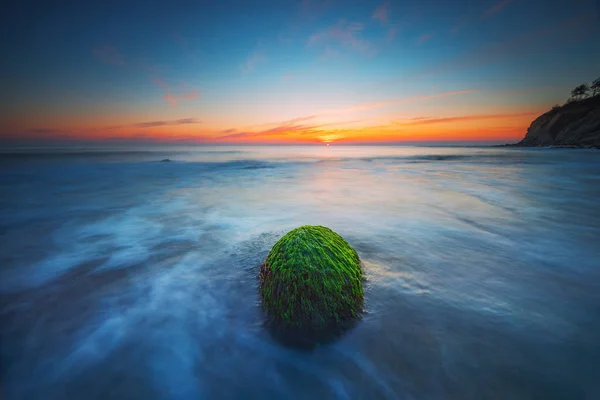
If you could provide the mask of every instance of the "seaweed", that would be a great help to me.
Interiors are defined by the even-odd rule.
[[[344,331],[361,316],[364,299],[364,294],[362,285],[363,273],[358,254],[342,237],[327,227],[305,225],[288,232],[275,244],[261,267],[259,276],[260,280],[259,290],[262,297],[268,325],[284,336],[296,336],[306,342],[317,344]]]

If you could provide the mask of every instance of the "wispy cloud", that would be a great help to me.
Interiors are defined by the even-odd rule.
[[[202,122],[195,118],[183,118],[185,119],[171,120],[165,120],[157,121],[143,122],[132,124],[131,126],[143,128],[157,127],[162,126],[177,125],[198,124]]]
[[[175,93],[173,89],[160,77],[153,77],[153,83],[164,90],[164,93],[161,97],[165,100],[172,106],[176,106],[179,102],[183,100],[188,101],[197,100],[200,96],[200,92],[196,90],[189,89],[180,91],[180,93]]]
[[[318,132],[319,126],[299,125],[294,125],[287,124],[279,126],[270,129],[253,132],[246,131],[229,134],[219,137],[219,139],[236,139],[258,137],[295,134],[296,135],[303,135],[314,134]]]
[[[328,29],[313,34],[308,41],[307,46],[322,45],[328,46],[329,44],[336,43],[344,47],[370,55],[374,54],[374,49],[369,42],[362,37],[362,32],[364,28],[363,23],[349,22],[345,20],[340,20],[333,26]]]
[[[489,18],[490,17],[502,11],[508,5],[514,1],[512,0],[499,0],[493,5],[482,12],[479,10],[476,11],[474,10],[465,15],[462,15],[460,19],[456,23],[450,30],[451,35],[455,35],[464,28],[468,26],[473,28]]]
[[[198,99],[200,96],[200,92],[196,91],[189,91],[191,92],[187,92],[180,95],[176,95],[171,93],[166,93],[161,97],[164,99],[172,106],[176,106],[179,102],[183,100],[190,101]]]
[[[510,4],[513,0],[500,0],[491,7],[484,12],[483,15],[485,17],[490,17],[502,11],[506,6]]]
[[[194,124],[199,124],[203,122],[197,118],[191,117],[173,120],[166,120],[146,121],[133,123],[129,124],[104,127],[98,127],[85,130],[90,133],[103,132],[116,130],[130,128],[152,128],[157,127],[172,126]]]
[[[427,120],[432,119],[432,117],[424,116],[420,116],[422,117],[413,117],[408,120],[412,121],[416,121]]]
[[[465,94],[476,92],[472,88],[467,90],[463,90],[450,92],[445,92],[428,95],[382,101],[369,103],[352,107],[331,111],[326,115],[347,113],[372,109],[392,105],[399,105],[430,100],[440,98]]]
[[[130,134],[126,136],[111,136],[100,139],[105,141],[128,142],[149,141],[153,142],[161,140],[157,137],[153,137],[151,134],[144,132],[138,132]]]
[[[92,54],[99,60],[105,63],[115,65],[122,66],[126,65],[124,58],[115,46],[106,46],[96,48],[92,50]]]
[[[249,130],[259,128],[263,128],[281,126],[286,126],[295,125],[300,122],[304,122],[308,121],[313,120],[323,115],[313,114],[315,115],[311,115],[299,117],[288,120],[274,122],[266,123],[245,127],[244,130]]]
[[[62,129],[44,128],[33,128],[35,129],[30,129],[26,132],[36,134],[48,135],[61,134],[68,132]]]
[[[126,60],[124,56],[120,53],[116,47],[112,46],[105,46],[91,50],[93,55],[99,60],[105,63],[120,66],[125,66],[141,72],[149,74],[153,83],[157,86],[163,89],[164,93],[160,96],[171,105],[175,106],[181,101],[190,101],[200,98],[200,91],[190,88],[182,88],[178,90],[174,90],[166,83],[164,79],[158,76],[159,70],[157,66],[138,60],[132,59]],[[179,40],[184,40],[181,36]]]
[[[286,125],[295,124],[299,122],[303,122],[316,119],[317,117],[318,119],[318,115],[308,115],[310,116],[305,116],[296,118],[289,120],[281,122],[280,125]]]
[[[248,57],[242,65],[241,68],[242,72],[246,73],[250,72],[254,70],[256,65],[257,64],[264,61],[266,59],[264,51],[262,49],[258,49],[258,50],[253,51]]]
[[[381,24],[386,24],[388,23],[389,15],[389,3],[385,2],[380,5],[380,6],[376,8],[372,15],[372,19],[378,20]]]
[[[476,91],[472,89],[456,91],[436,93],[428,95],[419,96],[387,100],[362,104],[351,107],[326,110],[321,113],[298,117],[290,120],[260,125],[262,127],[275,125],[279,127],[286,126],[299,126],[297,123],[311,121],[320,118],[364,111],[387,106],[408,104],[418,102],[426,101],[434,99],[467,94],[475,92]],[[346,124],[358,122],[360,120],[354,120],[343,122]],[[319,124],[320,128],[329,124]],[[340,122],[337,122],[333,125],[340,125]]]
[[[427,33],[418,37],[415,42],[417,45],[421,45],[429,41],[433,38],[434,34],[432,33]]]
[[[326,126],[328,124],[311,125],[303,124],[309,121],[313,120],[323,115],[314,114],[295,118],[287,120],[246,127],[240,130],[234,129],[230,129],[219,131],[225,136],[220,136],[219,139],[246,138],[250,138],[263,136],[286,135],[294,134],[295,135],[305,135],[320,132],[319,128]]]
[[[153,83],[157,86],[164,89],[165,91],[169,91],[170,89],[169,87],[163,79],[159,77],[154,77],[153,79]]]
[[[425,117],[420,117],[412,118],[407,121],[394,122],[397,125],[417,125],[438,124],[460,122],[474,121],[498,119],[505,119],[523,117],[529,117],[539,115],[539,112],[526,112],[522,113],[502,114],[484,114],[476,115],[456,116],[439,118]]]
[[[388,42],[393,40],[397,33],[399,28],[399,24],[395,24],[387,30],[387,40]]]

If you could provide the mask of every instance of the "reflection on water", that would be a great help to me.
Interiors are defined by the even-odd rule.
[[[458,148],[360,147],[217,147],[126,152],[59,151],[0,155],[0,269],[2,383],[7,399],[56,398],[358,398],[473,399],[486,398],[600,398],[597,376],[600,356],[600,272],[598,268],[600,229],[600,156],[596,151]],[[263,330],[256,275],[270,248],[286,231],[303,224],[327,225],[342,235],[358,250],[367,270],[365,319],[340,341],[308,353],[282,348]]]

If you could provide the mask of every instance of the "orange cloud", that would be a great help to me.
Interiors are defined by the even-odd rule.
[[[43,128],[35,128],[27,131],[27,132],[32,134],[49,135],[63,134],[67,132],[66,131],[61,129]]]
[[[314,134],[318,133],[318,126],[296,125],[283,125],[277,127],[265,130],[254,132],[240,132],[234,133],[219,137],[220,140],[227,139],[243,139],[260,137],[271,136],[285,136],[290,134],[301,135],[305,135]]]
[[[398,125],[422,125],[437,124],[461,122],[475,121],[497,119],[506,119],[522,117],[531,117],[541,114],[538,112],[524,112],[526,113],[504,114],[489,114],[446,117],[440,118],[420,117],[412,118],[408,121],[398,122],[394,123]]]
[[[176,125],[197,124],[202,122],[194,118],[182,118],[184,119],[172,120],[163,120],[159,121],[143,122],[133,124],[130,126],[145,128],[163,126]]]
[[[311,115],[302,117],[295,118],[281,123],[279,124],[286,125],[293,124],[298,122],[302,122],[312,120],[318,117],[318,115]]]
[[[197,91],[190,91],[192,92],[188,92],[181,95],[175,95],[171,93],[166,93],[160,97],[164,99],[172,106],[176,106],[181,100],[185,100],[189,101],[194,100],[200,97],[200,93]]]
[[[341,122],[324,123],[307,125],[301,123],[321,118],[372,109],[389,105],[398,105],[434,99],[471,93],[475,90],[460,90],[462,91],[445,92],[428,95],[369,103],[346,108],[327,110],[320,114],[309,115],[275,123],[261,125],[268,129],[250,130],[251,127],[238,131],[234,129],[228,129],[219,133],[226,134],[215,138],[220,141],[233,141],[242,140],[259,141],[265,139],[283,142],[287,141],[330,142],[354,136],[366,130],[372,133],[375,137],[392,132],[393,135],[397,134],[398,128],[397,124],[360,128],[340,129],[339,126],[361,122],[356,120]],[[338,127],[332,129],[329,127]]]
[[[297,123],[313,120],[321,115],[311,115],[294,118],[289,120],[275,122],[265,123],[246,127],[242,130],[247,130],[255,128],[260,128],[276,126],[287,126],[297,124]],[[222,133],[227,133],[226,131]],[[232,130],[235,131],[235,129]]]
[[[354,129],[341,129],[323,132],[320,136],[334,134],[338,137],[334,141],[341,143],[374,143],[422,141],[503,141],[508,142],[520,140],[524,135],[530,120],[516,121],[510,123],[499,119],[500,124],[479,124],[475,126],[460,122],[454,124],[424,125],[407,125],[399,126],[395,124],[366,127]]]
[[[269,123],[256,125],[244,128],[248,129],[260,127],[277,126],[289,126],[294,125],[300,122],[304,122],[314,120],[319,118],[323,118],[345,114],[373,109],[386,106],[407,104],[452,96],[462,95],[476,92],[472,89],[464,90],[436,93],[435,94],[388,100],[362,104],[351,107],[325,110],[321,113],[298,117],[290,120]],[[356,120],[344,122],[344,124],[360,122]],[[334,125],[339,125],[342,123],[338,122]],[[321,127],[327,124],[320,124]],[[230,132],[221,132],[225,134]]]
[[[429,117],[417,116],[408,118],[404,121],[358,127],[342,127],[358,121],[314,124],[301,123],[317,117],[311,116],[290,119],[277,125],[255,130],[238,130],[234,128],[218,131],[207,129],[199,129],[192,125],[200,122],[193,118],[187,118],[176,120],[162,120],[136,123],[109,128],[83,129],[66,129],[42,128],[32,129],[17,136],[24,138],[65,138],[91,140],[110,140],[118,138],[122,140],[140,140],[173,141],[182,140],[221,143],[331,143],[350,143],[430,141],[458,141],[462,140],[477,141],[493,140],[510,142],[519,140],[523,137],[530,122],[540,112],[523,112],[521,113],[503,113],[441,117]],[[118,134],[107,136],[111,129],[118,129]],[[426,96],[403,100],[412,101]]]
[[[163,89],[165,92],[161,97],[167,101],[171,106],[175,106],[182,100],[190,101],[198,99],[200,96],[200,92],[195,90],[187,90],[180,94],[174,94],[170,86],[162,79],[158,77],[153,77],[153,83],[157,86]]]
[[[161,120],[138,122],[129,124],[79,129],[78,131],[80,135],[87,135],[97,137],[98,133],[102,133],[120,130],[129,131],[133,128],[142,128],[146,129],[161,128],[172,126],[179,126],[199,124],[203,122],[195,118],[191,117],[189,118],[185,118],[173,120]],[[37,129],[31,129],[27,132],[41,134],[45,134],[49,136],[53,136],[57,133],[77,132],[77,129],[61,129],[39,128]]]
[[[512,142],[516,142],[523,138],[525,131],[523,127],[509,127],[479,128],[461,128],[460,132],[456,131],[448,132],[427,132],[423,133],[415,132],[394,131],[388,132],[383,127],[382,131],[372,130],[356,131],[339,138],[335,140],[336,143],[345,144],[382,143],[439,142],[458,142],[462,141],[479,142],[487,142],[491,141],[508,143]]]

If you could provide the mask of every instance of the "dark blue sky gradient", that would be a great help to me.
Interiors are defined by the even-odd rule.
[[[597,0],[555,1],[530,0],[452,1],[276,1],[104,2],[51,2],[54,4],[14,3],[5,9],[1,43],[2,123],[3,134],[34,128],[23,121],[33,116],[37,127],[78,130],[109,125],[112,117],[116,124],[155,116],[166,119],[194,117],[205,121],[201,135],[211,135],[218,130],[301,117],[315,109],[333,109],[393,99],[472,89],[478,91],[469,101],[492,110],[509,107],[536,107],[564,101],[571,86],[597,78],[600,74],[600,22]],[[504,93],[530,89],[530,93],[514,98]],[[398,114],[415,114],[415,110],[397,109]],[[465,112],[468,101],[455,112]],[[439,112],[443,102],[429,112]],[[494,100],[483,93],[494,92]]]

